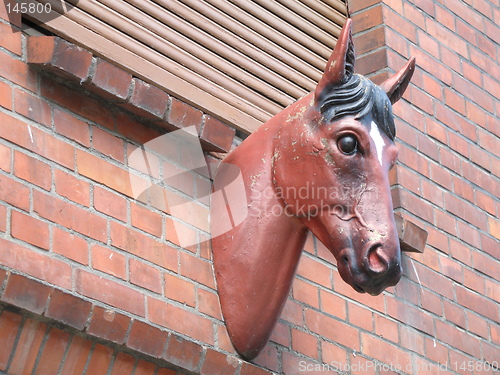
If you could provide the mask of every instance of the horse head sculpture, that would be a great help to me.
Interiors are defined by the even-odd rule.
[[[399,241],[393,213],[388,174],[391,167],[395,164],[398,152],[394,142],[395,134],[392,106],[403,95],[415,68],[414,57],[395,75],[379,87],[364,77],[353,73],[355,57],[351,33],[351,21],[347,20],[321,79],[314,91],[292,104],[263,125],[222,161],[214,181],[214,190],[220,190],[235,180],[234,165],[241,174],[245,196],[233,196],[211,204],[212,233],[222,233],[212,239],[214,264],[222,310],[230,337],[238,353],[248,359],[254,358],[266,343],[286,301],[307,234],[310,230],[335,256],[341,277],[358,292],[376,295],[399,281],[402,271]],[[242,220],[226,231],[218,230],[218,218],[229,213],[234,217],[243,212]]]

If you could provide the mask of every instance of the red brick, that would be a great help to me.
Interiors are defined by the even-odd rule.
[[[293,283],[293,296],[297,301],[306,303],[308,305],[314,307],[318,309],[319,307],[319,292],[317,287],[299,279],[295,279]]]
[[[148,186],[147,181],[131,174],[126,170],[112,164],[105,160],[86,152],[77,149],[77,155],[76,159],[79,173],[118,192],[122,193],[130,197],[134,197],[134,191],[131,184],[134,183],[137,187],[137,191],[145,191]]]
[[[226,354],[220,353],[210,349],[207,349],[207,352],[201,368],[200,375],[211,375],[216,373],[222,375],[234,375],[240,363],[240,360],[234,357],[227,356]]]
[[[497,245],[499,241],[492,236],[489,236],[491,235],[481,233],[481,242],[482,246],[481,247],[484,251],[492,256],[497,259],[500,259],[500,249]],[[500,239],[500,228],[497,228],[496,237]],[[496,224],[494,221],[490,220],[489,222],[490,226]],[[493,235],[494,230],[490,230],[492,235]],[[494,227],[491,227],[491,229],[494,229]]]
[[[222,321],[222,316],[221,307],[219,302],[219,298],[217,294],[200,288],[198,288],[198,308],[200,312],[206,314],[215,318]]]
[[[453,188],[453,178],[450,172],[444,168],[440,165],[439,164],[431,163],[430,166],[431,175],[432,181],[440,185],[446,189],[451,191]]]
[[[497,277],[500,264],[500,260],[489,256],[481,252],[472,251],[474,266],[474,268],[482,273],[488,275],[494,279]],[[496,221],[498,226],[500,231],[500,222]]]
[[[402,369],[411,367],[411,354],[385,341],[371,335],[365,333],[361,333],[361,340],[363,349],[362,353],[367,356],[374,358],[384,363],[398,364]],[[386,355],[390,352],[390,358]]]
[[[111,237],[112,245],[151,262],[161,267],[177,271],[178,267],[178,261],[177,250],[159,241],[157,241],[134,230],[128,228],[117,223],[111,222]]]
[[[70,139],[75,141],[84,146],[89,147],[90,145],[90,131],[88,123],[85,122],[77,118],[66,112],[64,112],[57,108],[54,108],[54,126],[56,131],[60,134]]]
[[[82,374],[84,370],[88,360],[89,355],[93,342],[77,336],[73,336],[71,343],[61,370],[60,375],[69,375]]]
[[[119,195],[115,193],[102,188],[98,186],[94,186],[94,208],[98,211],[122,221],[127,221],[127,203],[126,199]]]
[[[387,314],[391,317],[401,322],[406,324],[411,327],[415,328],[428,334],[433,335],[434,333],[434,326],[432,316],[410,305],[402,303],[401,301],[391,298],[386,298],[387,310]]]
[[[133,372],[136,359],[128,354],[123,353],[119,353],[115,358],[112,371],[110,375],[132,375],[132,370]]]
[[[116,116],[117,131],[123,136],[140,144],[144,144],[162,135],[163,134],[154,129],[145,125],[134,118],[128,114],[119,112]]]
[[[300,304],[288,298],[285,303],[280,318],[288,322],[298,326],[303,326],[304,322],[303,311],[305,308]]]
[[[356,15],[356,21],[358,22],[353,23],[353,33],[358,33],[376,26],[378,26],[383,23],[382,16],[382,6],[378,5],[365,10],[361,13]]]
[[[10,173],[11,169],[11,159],[12,150],[8,147],[2,144],[0,144],[0,169]]]
[[[45,315],[56,320],[79,330],[82,330],[86,324],[92,306],[90,302],[81,299],[81,298],[65,293],[55,289],[51,295],[49,304]]]
[[[28,63],[35,64],[42,64],[49,67],[54,68],[63,72],[70,77],[74,77],[82,81],[86,79],[89,73],[90,65],[92,58],[92,54],[84,49],[57,37],[45,36],[29,36],[27,46],[27,57]]]
[[[388,319],[381,315],[375,314],[374,316],[375,330],[374,332],[382,338],[392,341],[397,344],[399,341],[399,325],[398,323]]]
[[[454,324],[458,327],[465,329],[466,327],[466,318],[464,309],[457,305],[444,299],[443,301],[444,315],[446,320]]]
[[[373,331],[373,313],[369,310],[362,306],[357,305],[353,303],[348,302],[348,320],[351,325],[360,327],[368,331]]]
[[[86,373],[91,374],[106,374],[110,366],[111,361],[113,353],[113,349],[100,344],[96,344],[93,351],[89,362],[87,368]]]
[[[132,75],[125,71],[97,57],[96,61],[94,73],[87,87],[99,94],[99,95],[111,100],[123,101],[127,98],[132,80]]]
[[[385,37],[384,28],[380,27],[378,28],[369,30],[365,33],[358,35],[354,36],[354,42],[357,54],[361,55],[362,54],[372,51],[383,46],[385,41]]]
[[[475,202],[477,206],[484,210],[493,215],[496,215],[496,212],[495,201],[491,196],[487,195],[482,192],[478,190],[475,190],[474,193],[476,196],[476,200]]]
[[[90,184],[70,174],[58,169],[54,169],[54,175],[55,187],[56,191],[59,195],[67,198],[74,202],[82,205],[88,207],[90,203]]]
[[[300,260],[297,271],[297,274],[313,282],[321,285],[330,289],[331,285],[330,276],[331,271],[328,267],[314,259],[303,255]]]
[[[477,210],[475,206],[461,199],[459,199],[452,195],[445,192],[445,207],[447,211],[463,219],[467,222],[481,229],[486,231],[488,227],[487,218],[486,214],[478,210]]]
[[[49,249],[49,225],[31,216],[13,210],[11,216],[11,235],[16,238],[20,239],[33,245],[41,248],[47,250]]]
[[[472,270],[467,269],[469,268],[465,268],[463,269],[464,275],[464,280],[463,285],[468,288],[481,294],[484,294],[485,284],[485,278],[477,272]]]
[[[198,369],[202,354],[202,347],[196,343],[188,341],[175,335],[171,335],[164,358],[166,360],[176,366],[178,366],[189,371],[194,371]]]
[[[356,0],[350,7],[351,14],[353,14],[353,15],[357,12],[362,10],[363,9],[370,7],[380,2],[380,0]]]
[[[50,77],[42,76],[41,83],[41,95],[46,98],[73,112],[101,125],[110,129],[115,129],[115,115],[111,108],[103,102],[86,95],[76,89],[67,87],[57,82]]]
[[[481,295],[474,293],[460,286],[456,287],[457,302],[462,306],[488,318],[494,321],[498,320],[499,309],[499,305],[485,298]]]
[[[24,91],[16,90],[15,92],[14,99],[15,111],[20,114],[26,117],[47,127],[51,127],[52,113],[51,108],[49,104],[43,100],[29,93]]]
[[[180,271],[181,275],[185,276],[206,286],[213,289],[216,289],[215,285],[215,281],[213,269],[212,264],[204,260],[198,258],[187,253],[181,252],[180,255]]]
[[[94,305],[90,323],[87,330],[89,334],[114,342],[118,344],[123,344],[130,324],[131,319],[124,315],[111,310],[102,308]]]
[[[425,347],[428,358],[436,362],[441,363],[446,363],[448,360],[448,350],[445,346],[438,342],[437,342],[435,338],[429,339],[431,338],[425,338]]]
[[[7,228],[7,207],[3,205],[0,205],[0,232],[6,232]]]
[[[162,293],[162,276],[160,270],[144,263],[144,262],[136,260],[131,258],[129,262],[129,279],[131,283],[145,288],[150,290],[156,293]]]
[[[344,349],[335,344],[325,341],[321,341],[322,359],[324,363],[331,363],[335,361],[338,363],[346,364],[347,351]]]
[[[460,197],[469,201],[470,202],[474,202],[474,190],[471,184],[470,184],[462,178],[460,177],[452,176],[453,184],[453,189],[454,193]]]
[[[240,372],[240,375],[269,375],[272,374],[268,371],[251,364],[252,363],[243,362],[242,365]]]
[[[98,270],[109,274],[125,280],[126,278],[126,266],[127,260],[125,256],[117,252],[105,247],[98,245],[93,245],[91,250],[92,262],[92,267]]]
[[[196,295],[195,288],[193,283],[182,279],[177,275],[165,274],[165,295],[166,297],[188,305],[194,307],[196,304]]]
[[[45,310],[49,296],[53,290],[49,287],[38,282],[16,274],[11,274],[9,277],[6,288],[1,300],[8,303],[38,314],[42,315]]]
[[[8,274],[9,275],[11,274],[9,273],[5,270],[4,269],[0,269],[0,289],[3,288],[3,284]]]
[[[27,124],[2,112],[0,115],[0,121],[3,125],[0,128],[0,137],[10,141],[22,147],[32,151],[47,159],[55,162],[71,169],[74,169],[74,147],[54,137],[53,136]]]
[[[99,276],[81,270],[77,270],[76,279],[76,292],[82,295],[124,310],[137,315],[144,317],[145,313],[144,295],[141,293],[123,284],[110,280],[105,279]]]
[[[139,147],[129,143],[127,145],[127,155],[128,167],[141,172],[158,179],[160,178],[160,162],[159,157],[148,150],[151,146],[152,151],[158,152],[163,155],[166,153],[176,152],[178,147],[175,144],[175,150],[167,149],[169,150],[161,150],[160,147],[155,147],[157,142],[153,142],[153,146],[147,143]],[[143,125],[139,124],[136,126],[142,127]],[[169,155],[165,155],[165,156],[169,157]]]
[[[318,338],[310,334],[296,329],[292,329],[292,349],[305,355],[309,357],[316,358],[318,357]]]
[[[313,332],[319,334],[323,337],[355,350],[359,350],[360,344],[357,330],[349,325],[310,309],[306,309],[306,326]]]
[[[13,31],[13,27],[5,23],[0,23],[0,46],[20,56],[22,53],[22,40],[21,33]]]
[[[217,328],[218,342],[218,348],[227,352],[235,354],[237,353],[233,346],[228,334],[227,329],[225,325],[217,325],[216,330]]]
[[[181,101],[174,98],[171,98],[169,110],[167,114],[166,119],[169,123],[177,127],[182,128],[192,126],[196,126],[198,132],[201,128],[203,120],[203,112],[200,111]]]
[[[35,277],[70,290],[72,284],[71,279],[72,270],[70,265],[62,261],[50,257],[46,255],[35,252],[22,246],[0,238],[0,248],[2,248],[2,252],[0,252],[0,263],[19,272],[26,273]]]
[[[19,338],[13,359],[9,367],[9,373],[16,374],[31,374],[34,368],[40,347],[46,332],[46,324],[29,319],[24,324],[22,332]]]
[[[35,72],[24,62],[11,57],[8,53],[2,52],[0,50],[0,61],[2,61],[2,64],[0,64],[0,76],[31,91],[36,92],[36,86],[37,76]]]
[[[446,323],[438,320],[436,322],[436,338],[441,341],[450,344],[451,346],[471,355],[477,358],[481,358],[480,347],[480,340],[477,338],[468,334],[467,332],[456,329],[455,325]]]
[[[157,367],[157,365],[151,362],[148,362],[144,360],[139,359],[137,363],[134,375],[147,375],[154,374]]]
[[[334,291],[342,296],[349,298],[380,312],[385,312],[385,307],[383,298],[375,298],[367,294],[361,294],[357,292],[349,285],[343,281],[339,273],[337,272],[332,272],[333,279]]]
[[[150,208],[139,205],[135,203],[131,203],[131,222],[132,226],[145,231],[157,237],[161,238],[162,232],[162,217],[157,213],[153,212]]]
[[[194,183],[195,175],[189,171],[187,171],[168,161],[163,161],[162,165],[164,180],[167,185],[172,187],[187,195],[194,196]]]
[[[442,101],[443,99],[443,88],[440,82],[433,77],[427,74],[423,74],[422,77],[423,82],[422,87],[425,92],[431,96],[437,99]],[[430,128],[427,128],[428,132],[430,131]],[[442,137],[440,137],[441,141]],[[433,119],[428,119],[431,120]]]
[[[174,370],[173,370],[166,368],[161,368],[161,366],[158,370],[157,375],[175,375],[178,373]]]
[[[448,257],[444,257],[440,256],[439,259],[441,269],[441,273],[446,276],[449,277],[459,283],[463,283],[463,268],[459,262]]]
[[[92,147],[103,154],[120,162],[123,163],[124,161],[125,148],[123,140],[107,132],[94,126],[92,134]]]
[[[471,332],[480,336],[487,340],[489,339],[489,328],[488,330],[489,325],[487,321],[483,318],[473,313],[466,311],[467,319],[467,329]]]
[[[212,321],[201,316],[196,313],[186,309],[186,307],[183,308],[175,306],[158,299],[151,297],[147,297],[148,309],[148,318],[151,322],[162,326],[188,336],[205,343],[214,345],[213,328]]]
[[[159,358],[162,354],[166,344],[169,335],[168,332],[162,331],[148,324],[138,321],[134,321],[126,344],[128,347],[143,353]]]
[[[280,366],[281,360],[278,359],[278,351],[276,347],[271,345],[268,343],[262,350],[260,353],[253,361],[255,364],[278,373],[280,372]]]
[[[76,231],[82,234],[103,242],[107,241],[107,224],[105,219],[94,214],[84,209],[49,195],[34,190],[33,199],[33,211],[46,219],[59,224],[65,227]]]
[[[321,306],[321,311],[339,318],[345,320],[347,316],[346,309],[347,303],[345,298],[337,296],[331,293],[324,290],[320,290]]]
[[[205,116],[205,121],[200,133],[201,140],[206,142],[205,145],[205,149],[213,151],[226,152],[230,151],[235,133],[235,130],[227,125],[216,119],[210,116]]]
[[[0,316],[0,346],[3,348],[0,352],[0,370],[6,370],[10,356],[16,342],[16,340],[22,321],[22,316],[8,311],[3,311]]]
[[[65,257],[85,265],[88,265],[89,260],[88,255],[88,245],[86,240],[78,236],[53,226],[52,231],[53,240],[52,238],[52,251]]]
[[[48,338],[44,346],[44,350],[40,355],[40,360],[36,368],[35,375],[57,374],[60,367],[71,336],[68,332],[65,332],[55,328],[52,328],[49,333]]]
[[[163,118],[167,109],[169,95],[163,91],[156,87],[134,77],[133,82],[133,91],[131,96],[128,101],[128,104],[124,107],[132,112],[144,117],[155,118]]]
[[[50,190],[51,188],[52,180],[51,167],[47,164],[23,153],[14,150],[14,174],[18,177],[34,184],[46,190]]]
[[[197,253],[198,234],[201,238],[201,233],[200,233],[191,227],[183,224],[184,223],[178,220],[174,221],[172,218],[167,217],[165,221],[165,228],[166,234],[165,238],[169,241],[192,252],[193,253]],[[194,244],[190,246],[186,246],[186,244]]]
[[[437,293],[453,301],[454,295],[453,288],[453,284],[448,281],[448,279],[439,273],[424,266],[417,262],[414,262],[414,266],[419,276],[418,280],[415,275],[410,278],[415,282],[421,281],[426,286]],[[415,271],[412,269],[412,275]],[[423,321],[420,323],[424,323]]]

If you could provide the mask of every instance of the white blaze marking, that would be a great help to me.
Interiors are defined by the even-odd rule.
[[[383,138],[380,133],[379,129],[375,122],[372,121],[371,124],[370,132],[370,136],[373,140],[375,145],[378,158],[381,166],[382,164],[382,156],[383,150],[385,146],[385,142]]]

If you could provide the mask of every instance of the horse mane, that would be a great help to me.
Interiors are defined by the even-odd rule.
[[[396,131],[392,111],[392,106],[389,98],[385,92],[378,86],[368,79],[358,74],[350,74],[347,80],[337,85],[329,85],[328,92],[323,95],[319,104],[321,112],[325,121],[329,123],[348,115],[355,116],[356,119],[360,119],[371,113],[373,119],[379,127],[391,140],[395,140]]]

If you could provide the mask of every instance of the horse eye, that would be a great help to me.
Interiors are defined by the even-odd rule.
[[[350,135],[348,135],[339,139],[338,144],[338,146],[341,152],[347,155],[353,155],[357,150],[358,142],[356,138]]]

